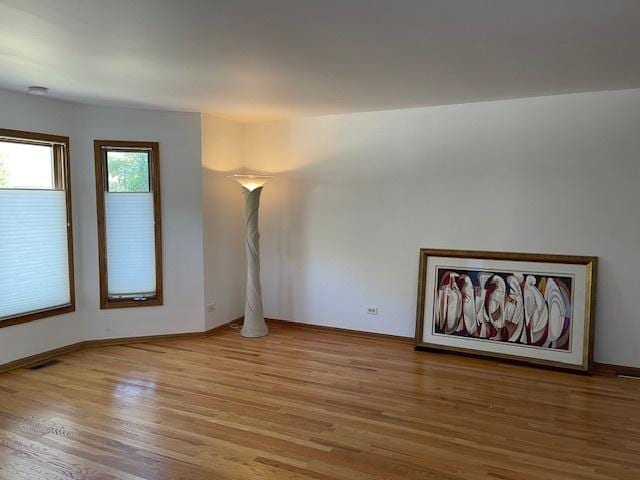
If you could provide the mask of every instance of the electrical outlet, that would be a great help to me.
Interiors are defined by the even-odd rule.
[[[209,305],[208,303],[207,310],[209,312],[214,312],[216,308],[216,304],[214,303],[210,303]]]
[[[367,307],[367,314],[373,315],[377,315],[378,313],[378,307],[376,306],[371,306]]]

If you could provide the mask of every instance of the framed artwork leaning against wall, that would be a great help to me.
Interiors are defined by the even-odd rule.
[[[509,360],[590,373],[593,361],[593,343],[597,265],[597,257],[519,253],[426,249],[421,249],[420,254],[415,349],[442,350]]]

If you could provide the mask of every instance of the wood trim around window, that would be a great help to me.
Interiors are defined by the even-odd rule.
[[[65,190],[67,230],[68,264],[69,274],[70,304],[20,314],[0,320],[0,328],[21,324],[45,318],[73,312],[75,311],[75,294],[74,271],[72,212],[69,141],[69,137],[40,133],[6,129],[0,129],[0,140],[9,142],[53,146],[54,176],[55,188]]]
[[[94,146],[98,237],[98,249],[100,292],[100,308],[104,309],[155,306],[163,305],[162,245],[161,211],[159,142],[95,140]],[[108,291],[108,281],[106,235],[104,196],[107,178],[106,165],[106,148],[110,148],[128,150],[144,149],[150,151],[150,185],[153,195],[155,231],[155,259],[156,281],[156,295],[141,301],[129,299],[119,299],[109,298]]]

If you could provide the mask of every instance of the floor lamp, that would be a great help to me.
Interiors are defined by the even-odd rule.
[[[261,293],[259,247],[259,221],[258,217],[260,197],[263,185],[272,177],[264,175],[243,175],[237,174],[230,177],[242,185],[245,197],[246,228],[245,233],[245,241],[247,268],[247,277],[244,319],[241,335],[245,337],[261,337],[268,334],[268,330],[263,313]]]

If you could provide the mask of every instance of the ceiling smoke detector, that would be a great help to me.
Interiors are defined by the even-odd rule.
[[[48,88],[41,86],[29,86],[28,89],[28,93],[34,95],[46,95],[48,92]]]

